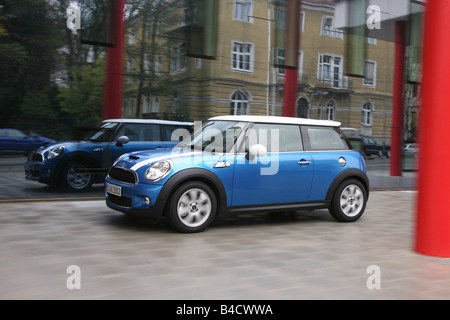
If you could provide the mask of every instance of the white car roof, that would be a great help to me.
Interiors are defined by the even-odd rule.
[[[218,116],[208,119],[211,120],[238,121],[247,122],[272,123],[289,124],[306,125],[327,126],[338,127],[342,124],[340,122],[327,120],[320,120],[301,118],[288,117],[274,116],[256,116],[234,115],[229,115],[225,116]]]
[[[109,122],[130,123],[148,123],[146,124],[152,123],[156,124],[183,125],[191,125],[195,124],[192,122],[188,122],[172,121],[168,120],[152,119],[108,119],[101,121],[104,122]]]

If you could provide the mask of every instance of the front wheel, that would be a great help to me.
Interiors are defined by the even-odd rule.
[[[343,181],[336,190],[329,210],[332,217],[341,222],[353,222],[359,219],[362,215],[365,209],[367,200],[367,193],[365,188],[359,180],[352,179]]]
[[[170,200],[167,215],[167,220],[172,228],[180,232],[190,233],[203,231],[214,221],[217,209],[216,196],[209,186],[201,182],[189,182],[176,189]]]
[[[79,161],[72,161],[66,165],[62,171],[61,179],[62,187],[68,191],[76,192],[81,191],[86,191],[92,186],[93,182],[93,177],[91,173],[83,172],[83,170],[86,170],[89,166],[83,162]]]

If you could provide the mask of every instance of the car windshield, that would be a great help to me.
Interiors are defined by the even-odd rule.
[[[198,150],[215,153],[227,153],[231,151],[243,129],[244,129],[245,123],[244,122],[228,121],[208,121],[203,125],[202,129],[195,132],[186,140],[180,143],[177,147],[194,150]]]
[[[90,132],[85,140],[96,142],[106,142],[111,141],[111,138],[115,130],[119,124],[115,122],[102,122],[100,125],[95,128],[93,132]]]

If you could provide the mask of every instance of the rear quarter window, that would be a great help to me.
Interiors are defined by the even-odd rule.
[[[333,127],[305,126],[301,128],[304,139],[305,149],[314,151],[319,150],[346,150],[350,148],[344,136],[339,129]]]

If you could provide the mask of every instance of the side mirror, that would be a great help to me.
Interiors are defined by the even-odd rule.
[[[255,144],[250,147],[246,157],[249,160],[254,160],[256,156],[257,157],[261,157],[266,155],[267,153],[267,149],[264,145],[260,144]]]
[[[126,136],[120,136],[117,141],[116,144],[116,146],[120,147],[129,142],[129,138]]]

